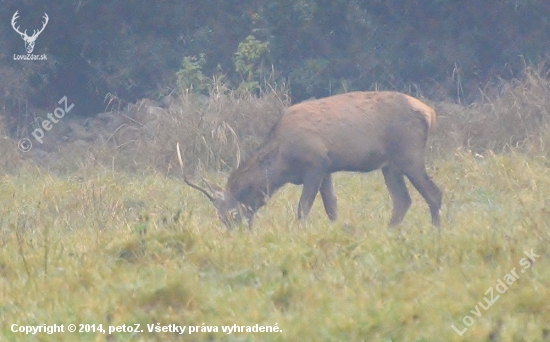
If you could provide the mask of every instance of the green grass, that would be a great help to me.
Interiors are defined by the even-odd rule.
[[[141,176],[86,168],[62,178],[30,166],[0,178],[0,341],[428,341],[547,341],[550,337],[550,251],[550,163],[545,159],[513,154],[480,157],[460,153],[436,162],[429,172],[444,191],[443,234],[431,227],[427,205],[409,184],[414,204],[398,230],[387,230],[392,205],[380,174],[338,174],[335,179],[340,218],[336,224],[330,224],[318,199],[307,222],[296,221],[294,213],[301,188],[288,185],[261,210],[252,231],[242,228],[226,232],[207,199],[178,180],[155,174]],[[103,328],[140,323],[144,333],[69,333],[28,335],[11,332],[11,325],[55,324],[103,324]],[[498,300],[478,317],[469,312],[484,298],[487,291],[515,267],[520,276]],[[148,333],[146,324],[217,326],[219,333]],[[221,325],[276,325],[283,331],[275,333],[222,333]],[[523,273],[519,272],[524,251],[532,251],[541,256]],[[463,329],[466,314],[475,321],[461,337],[450,326]]]

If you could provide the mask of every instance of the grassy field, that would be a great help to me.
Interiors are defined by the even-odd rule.
[[[299,223],[294,214],[301,189],[287,185],[260,212],[252,232],[245,228],[227,231],[215,217],[213,209],[204,196],[186,186],[180,179],[154,173],[139,175],[85,167],[60,177],[29,164],[1,177],[0,208],[0,341],[550,341],[550,226],[550,163],[546,158],[513,154],[479,156],[460,152],[434,161],[429,172],[444,191],[443,230],[440,235],[431,225],[427,205],[413,189],[413,206],[398,230],[387,230],[391,205],[381,174],[339,174],[335,179],[340,218],[336,224],[330,224],[318,199],[307,222]],[[11,330],[42,325],[63,325],[64,333],[29,335]],[[172,329],[171,324],[186,327],[185,333],[148,331],[153,327]],[[258,324],[278,332],[245,332]],[[108,335],[109,326],[127,330]],[[68,332],[69,324],[75,324],[78,332]],[[127,332],[138,324],[143,332]],[[244,332],[235,331],[235,325],[244,327]],[[211,175],[221,183],[223,176]]]
[[[186,93],[173,97],[164,108],[150,99],[92,118],[78,119],[76,102],[74,115],[63,120],[30,153],[19,152],[16,139],[31,137],[32,126],[14,138],[14,128],[0,121],[0,341],[455,341],[550,341],[550,250],[550,115],[550,81],[547,70],[527,68],[523,79],[483,89],[480,102],[462,106],[452,101],[432,103],[438,114],[438,124],[427,145],[429,173],[444,192],[441,233],[432,227],[427,205],[409,184],[414,204],[399,229],[387,229],[392,205],[381,174],[337,174],[334,180],[339,204],[339,221],[330,224],[318,199],[306,223],[294,219],[301,188],[287,185],[258,213],[253,231],[243,228],[226,231],[205,196],[184,185],[175,155],[176,140],[183,148],[185,172],[197,179],[204,174],[221,184],[240,159],[248,157],[290,102],[287,94],[273,91],[259,96],[238,94],[215,86],[208,97]]]

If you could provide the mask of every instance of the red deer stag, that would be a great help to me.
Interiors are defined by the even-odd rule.
[[[340,171],[369,172],[381,168],[393,203],[393,210],[389,227],[395,226],[402,221],[411,203],[404,176],[406,176],[427,202],[431,213],[433,225],[439,229],[441,225],[440,216],[442,193],[425,171],[424,154],[429,129],[435,125],[436,113],[432,108],[417,99],[401,93],[388,92],[354,92],[302,103],[291,106],[279,122],[274,125],[262,146],[234,171],[229,178],[225,190],[206,181],[207,190],[184,178],[186,183],[206,195],[216,207],[218,215],[227,227],[241,223],[245,219],[251,227],[255,212],[266,203],[267,199],[286,183],[304,184],[298,207],[298,218],[304,219],[308,214],[319,191],[329,220],[337,219],[337,202],[334,192],[331,174]]]

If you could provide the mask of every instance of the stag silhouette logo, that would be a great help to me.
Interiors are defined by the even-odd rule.
[[[43,17],[44,19],[41,30],[33,30],[33,35],[27,35],[27,30],[21,32],[19,28],[21,26],[16,26],[16,21],[19,17],[18,15],[18,11],[16,11],[12,18],[11,24],[14,30],[21,36],[25,43],[25,48],[27,53],[30,54],[34,51],[35,42],[38,37],[42,32],[46,26],[49,20],[49,16],[45,13]]]

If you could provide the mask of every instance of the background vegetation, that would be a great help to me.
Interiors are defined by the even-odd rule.
[[[131,104],[144,97],[157,99],[176,89],[176,75],[186,58],[200,59],[204,77],[223,75],[235,86],[244,81],[261,81],[275,70],[274,77],[291,85],[291,95],[294,103],[312,97],[321,97],[347,90],[389,89],[404,90],[412,86],[431,99],[451,98],[455,102],[469,103],[480,98],[478,89],[499,78],[509,79],[521,77],[526,64],[536,64],[548,54],[550,35],[550,4],[546,0],[472,2],[412,0],[404,2],[399,0],[298,0],[245,0],[235,6],[233,1],[223,0],[191,1],[164,0],[146,4],[138,1],[113,0],[109,1],[47,2],[0,0],[0,17],[7,28],[0,33],[0,109],[15,120],[34,115],[37,109],[49,110],[60,97],[67,96],[78,105],[77,113],[84,115],[96,114],[105,110],[104,95],[111,93]],[[20,13],[19,25],[30,30],[39,27],[45,11],[51,20],[38,39],[34,54],[47,53],[48,61],[38,63],[24,63],[13,60],[12,55],[24,53],[23,40],[7,26],[16,10]]]

